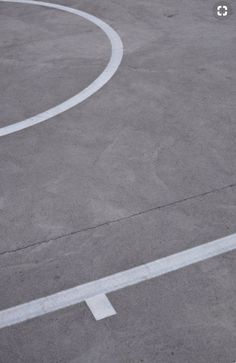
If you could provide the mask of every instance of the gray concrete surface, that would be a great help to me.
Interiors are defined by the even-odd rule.
[[[120,34],[125,46],[124,59],[114,78],[99,92],[79,106],[47,122],[0,139],[0,267],[1,271],[0,310],[126,269],[236,232],[236,143],[235,108],[236,82],[235,11],[227,21],[219,21],[213,15],[214,1],[122,0],[76,1],[59,2],[93,14],[106,21]],[[228,254],[142,284],[113,293],[108,296],[119,314],[96,323],[86,306],[82,304],[0,331],[0,363],[55,363],[111,363],[160,363],[179,362],[230,363],[236,361],[235,291],[235,252]],[[104,34],[92,24],[71,15],[32,6],[0,3],[0,127],[33,115],[63,101],[89,84],[105,68],[110,52],[109,43]]]

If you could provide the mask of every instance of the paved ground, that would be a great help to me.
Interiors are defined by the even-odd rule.
[[[44,123],[0,139],[0,267],[1,271],[0,302],[1,310],[130,268],[236,232],[236,136],[235,113],[236,80],[235,13],[227,20],[219,21],[212,15],[214,1],[192,0],[112,0],[69,0],[57,2],[91,13],[104,20],[118,32],[124,42],[124,58],[116,74],[106,86],[82,104]],[[112,293],[108,297],[119,314],[96,323],[85,303],[14,326],[0,330],[0,363],[7,363],[141,363],[206,363],[234,363],[236,359],[235,251],[141,284]],[[97,77],[107,64],[110,54],[110,43],[100,29],[86,20],[55,10],[28,5],[0,3],[0,127],[25,119],[58,104],[81,90]]]

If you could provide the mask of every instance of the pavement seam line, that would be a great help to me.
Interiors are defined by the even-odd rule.
[[[58,240],[58,239],[70,237],[80,233],[88,232],[88,231],[103,227],[108,226],[114,223],[117,223],[143,215],[150,213],[154,211],[159,210],[173,206],[192,200],[199,198],[222,191],[228,189],[236,187],[236,182],[223,187],[214,189],[210,191],[205,192],[191,196],[172,202],[162,205],[154,207],[149,209],[134,213],[128,216],[112,220],[93,226],[81,229],[67,233],[47,239],[26,245],[27,246],[16,248],[16,249],[4,251],[0,252],[0,257],[5,255],[19,252],[45,244]]]

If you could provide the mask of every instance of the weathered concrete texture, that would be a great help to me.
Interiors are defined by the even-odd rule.
[[[213,15],[214,1],[190,0],[176,1],[160,0],[100,0],[64,1],[60,4],[70,5],[100,17],[118,31],[125,45],[124,59],[117,73],[105,87],[81,105],[47,122],[0,139],[0,310],[123,270],[236,232],[236,142],[235,107],[236,85],[235,8],[233,15],[227,21],[218,21]],[[10,328],[0,331],[0,363],[111,363],[200,363],[232,363],[236,360],[235,291],[235,252],[115,293],[108,296],[119,314],[107,320],[95,322],[84,304]],[[29,117],[65,100],[87,86],[106,66],[110,53],[109,42],[103,33],[92,24],[78,17],[54,10],[22,5],[0,3],[0,126]]]
[[[1,276],[0,297],[1,295],[0,309],[2,309],[62,290],[71,287],[103,277],[156,259],[167,256],[209,241],[234,233],[236,229],[235,209],[236,199],[235,188],[227,190],[179,203],[137,216],[89,230],[53,240],[11,253],[5,253],[0,256]]]
[[[1,99],[0,104],[1,112],[0,127],[7,125],[34,115],[58,104],[77,93],[88,85],[101,73],[109,59],[110,51],[109,41],[103,32],[92,23],[80,17],[57,10],[30,5],[18,4],[6,4],[0,3],[1,38],[0,40],[1,58],[0,62],[1,68]]]
[[[192,362],[201,363],[218,361],[219,363],[234,362],[236,352],[235,343],[235,266],[235,252],[229,256],[220,257],[187,269],[111,294],[109,298],[118,312],[114,317],[96,322],[87,308],[85,303],[14,327],[0,331],[1,349],[0,363],[11,362],[36,362],[51,363],[58,362],[89,363],[96,362],[109,363],[144,362],[187,363]]]
[[[82,3],[77,6],[107,20],[122,36],[125,47],[125,56],[122,66],[109,84],[96,95],[78,107],[44,124],[5,138],[1,142],[1,187],[3,216],[1,223],[2,250],[9,246],[16,248],[31,242],[39,241],[129,215],[133,213],[227,185],[235,182],[236,156],[234,112],[235,108],[235,48],[234,37],[235,23],[231,20],[219,23],[212,15],[210,3],[207,16],[200,11],[198,3],[192,2],[190,6],[182,2],[171,7],[179,14],[170,18],[165,15],[168,5],[155,6],[151,1],[140,8],[132,2],[127,4],[99,2],[96,7]],[[75,37],[83,43],[86,33],[78,36],[80,25],[83,32],[83,20],[78,19],[78,28],[73,23],[68,45],[57,33],[56,18],[58,11],[54,11],[54,16],[48,16],[44,30],[47,34],[47,26],[52,33],[55,25],[55,33],[46,44],[42,57],[53,57],[54,52],[63,59],[61,67],[55,67],[55,77],[50,76],[49,93],[46,87],[41,88],[41,95],[45,100],[42,105],[37,102],[40,91],[35,87],[25,89],[24,115],[28,116],[70,96],[76,91],[76,83],[88,84],[100,68],[95,69],[84,61],[84,52],[72,44]],[[39,73],[37,78],[31,77],[28,83],[46,85],[46,80],[40,72],[40,42],[35,41],[25,46],[37,49],[35,69],[29,59],[30,69]],[[109,52],[109,45],[101,33],[94,30],[95,26],[91,25],[92,33],[88,35],[88,40],[94,35],[90,55],[94,54],[93,44],[97,42]],[[1,8],[11,9],[16,20],[20,6],[1,4]],[[60,42],[62,49],[53,50],[53,40]],[[75,22],[78,17],[62,14],[63,21],[68,18]],[[35,19],[38,11],[32,6],[27,12],[34,13]],[[27,102],[29,91],[34,102]],[[20,108],[12,106],[16,116]],[[57,85],[67,84],[66,90]],[[12,82],[11,90],[19,81]],[[85,23],[85,28],[89,29],[90,24]],[[37,38],[36,30],[31,34]],[[30,28],[34,27],[29,19]]]

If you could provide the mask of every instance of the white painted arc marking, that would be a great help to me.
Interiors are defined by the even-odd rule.
[[[79,93],[60,104],[46,111],[22,121],[0,128],[0,136],[4,136],[24,129],[48,120],[76,106],[91,96],[105,85],[110,80],[117,70],[121,62],[123,55],[123,46],[120,36],[110,26],[100,19],[83,11],[57,4],[30,0],[0,0],[1,2],[14,3],[19,3],[28,4],[52,8],[70,13],[82,17],[98,26],[107,36],[111,44],[111,56],[109,62],[103,72],[87,87]]]
[[[94,281],[80,285],[76,287],[66,290],[23,304],[4,310],[0,311],[0,328],[14,325],[18,323],[56,311],[60,309],[66,308],[84,301],[97,295],[109,293],[162,275],[185,267],[225,253],[236,249],[236,234],[228,236],[169,256],[159,259],[149,263],[138,266]]]

